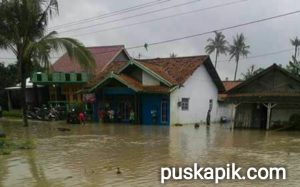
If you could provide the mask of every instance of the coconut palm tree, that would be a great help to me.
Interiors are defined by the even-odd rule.
[[[296,59],[298,53],[298,49],[300,45],[300,39],[299,41],[298,37],[294,37],[296,38],[290,40],[290,41],[292,45],[293,47],[294,45],[295,50],[295,54],[294,55]]]
[[[211,53],[215,52],[215,69],[217,66],[218,57],[220,54],[224,54],[226,55],[228,49],[227,47],[227,43],[228,43],[225,38],[225,37],[222,33],[222,32],[215,31],[215,37],[213,38],[209,38],[207,41],[208,43],[205,48],[206,52],[206,53],[210,55]]]
[[[250,53],[249,50],[250,46],[248,45],[246,45],[246,40],[243,34],[237,34],[235,38],[233,38],[233,44],[229,45],[229,48],[230,62],[234,57],[236,64],[234,79],[235,81],[236,79],[236,78],[238,70],[239,61],[241,56],[244,57],[248,57],[246,56]]]
[[[16,56],[17,62],[20,68],[21,85],[22,95],[21,93],[23,116],[24,126],[28,126],[26,114],[27,112],[25,92],[26,84],[26,75],[28,72],[28,67],[35,63],[39,63],[49,67],[50,52],[54,51],[65,50],[70,58],[79,63],[82,67],[87,68],[95,66],[95,61],[89,51],[85,48],[83,44],[76,40],[71,38],[57,37],[57,33],[55,31],[45,34],[49,19],[58,14],[58,5],[57,0],[2,0],[0,7],[0,49],[9,50]]]

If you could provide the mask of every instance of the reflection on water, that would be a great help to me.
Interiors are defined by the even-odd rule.
[[[238,181],[222,181],[220,186],[297,186],[300,181],[299,177],[300,173],[300,132],[269,132],[249,130],[239,130],[231,131],[226,127],[218,125],[213,125],[209,128],[202,126],[198,129],[194,129],[193,126],[173,127],[106,125],[71,126],[63,124],[32,124],[28,132],[20,124],[12,123],[1,124],[3,129],[13,138],[24,138],[33,137],[38,141],[36,150],[20,151],[15,151],[10,155],[0,157],[0,186],[34,186],[38,187],[51,186],[160,186],[159,172],[161,166],[190,166],[196,162],[205,166],[224,166],[228,163],[233,163],[246,168],[250,166],[285,166],[288,170],[288,181],[283,181]],[[205,181],[171,181],[164,186],[213,186],[213,182]],[[71,127],[71,132],[63,132],[57,131],[57,127]],[[116,167],[121,167],[122,175],[116,175]]]

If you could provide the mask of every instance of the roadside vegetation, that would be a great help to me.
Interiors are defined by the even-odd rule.
[[[12,110],[8,111],[3,111],[3,117],[7,118],[20,119],[23,117],[22,112],[21,110]]]
[[[7,155],[11,153],[12,151],[17,150],[25,150],[34,149],[36,147],[36,143],[34,139],[20,140],[13,140],[5,137],[1,137],[3,138],[0,138],[0,155]]]

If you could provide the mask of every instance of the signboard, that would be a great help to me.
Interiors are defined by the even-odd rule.
[[[96,97],[95,94],[84,94],[83,97],[84,102],[90,103],[94,103],[96,101]]]

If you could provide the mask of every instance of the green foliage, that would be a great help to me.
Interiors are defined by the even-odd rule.
[[[22,118],[23,117],[22,112],[23,111],[17,110],[11,110],[9,111],[3,111],[3,117],[10,118]]]
[[[0,100],[0,104],[4,110],[8,108],[7,103],[7,94],[5,90],[6,86],[7,87],[15,86],[20,80],[18,72],[18,68],[16,64],[5,66],[3,65],[5,64],[0,63]]]
[[[243,57],[247,57],[250,52],[249,50],[250,46],[246,44],[246,40],[243,34],[236,34],[238,35],[234,38],[233,39],[233,45],[232,43],[229,47],[229,50],[230,60],[235,59],[236,65],[234,79],[235,81],[236,79],[238,68],[239,61],[241,56]]]
[[[20,67],[20,73],[22,89],[22,103],[23,113],[26,113],[26,102],[24,101],[25,95],[25,86],[28,73],[31,73],[29,67],[33,67],[36,63],[47,68],[50,66],[50,53],[65,50],[71,59],[77,62],[84,68],[88,68],[93,72],[95,65],[95,61],[92,55],[84,46],[81,42],[71,38],[63,38],[57,37],[57,33],[53,31],[47,34],[47,26],[49,21],[53,16],[58,14],[58,4],[57,0],[5,0],[0,3],[0,49],[9,50],[17,57],[17,63]],[[28,126],[26,115],[24,116],[24,125]]]
[[[252,65],[247,69],[246,73],[242,73],[243,78],[241,79],[246,80],[256,75],[264,70],[265,69],[261,68],[256,69],[255,66],[256,65]]]
[[[5,155],[10,154],[13,150],[17,150],[19,149],[24,150],[32,149],[36,148],[36,143],[34,139],[19,140],[13,141],[11,139],[7,138],[0,138],[0,155]]]
[[[227,55],[226,54],[228,50],[227,43],[228,43],[225,38],[225,37],[222,33],[222,32],[215,31],[215,37],[213,38],[209,38],[207,41],[208,43],[205,48],[207,54],[209,54],[209,55],[214,52],[216,53],[215,62],[215,69],[217,65],[217,63],[218,55],[223,54]]]
[[[292,61],[289,61],[289,63],[286,67],[287,72],[288,71],[294,75],[300,77],[300,60],[299,62],[295,56],[292,56]]]
[[[27,149],[25,150],[29,149],[33,149],[36,148],[36,143],[34,139],[29,139],[25,140],[21,140],[19,141],[15,144],[17,149]]]

